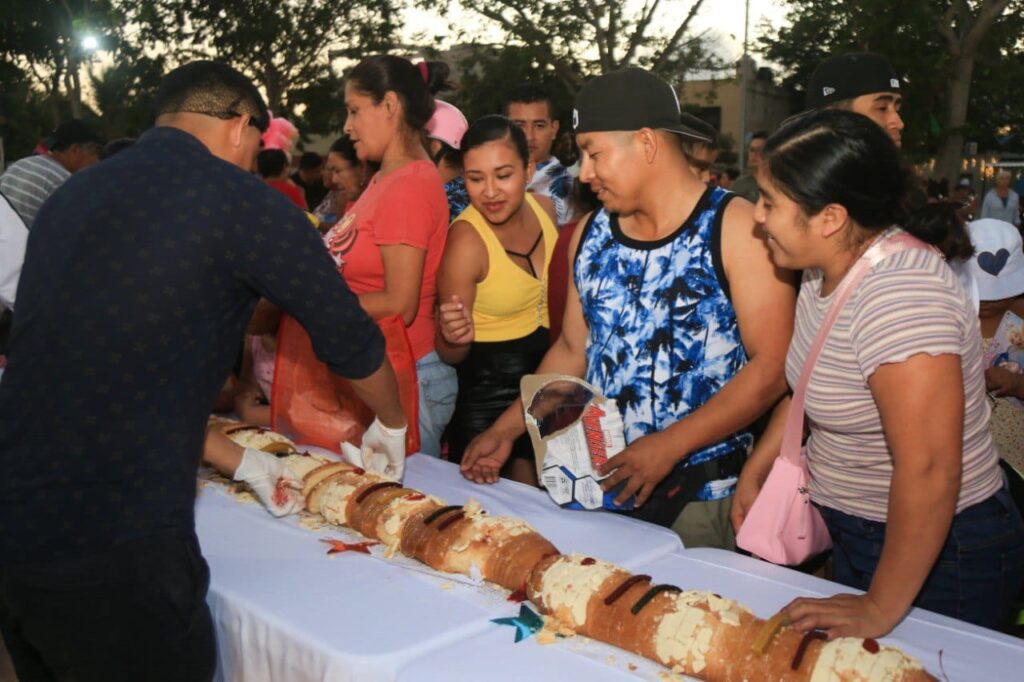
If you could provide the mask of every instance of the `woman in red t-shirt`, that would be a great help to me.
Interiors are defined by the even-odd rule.
[[[445,84],[449,67],[437,62],[414,64],[403,58],[382,54],[364,59],[348,74],[345,97],[348,114],[344,131],[351,139],[361,160],[381,163],[363,194],[324,239],[351,289],[357,294],[363,307],[375,320],[398,314],[403,318],[417,363],[421,452],[439,456],[441,434],[453,413],[457,384],[454,370],[440,360],[434,349],[436,276],[444,248],[449,220],[447,201],[442,182],[422,143],[422,129],[434,112],[433,92]]]
[[[267,184],[290,199],[294,204],[303,210],[308,210],[303,192],[300,188],[288,179],[288,158],[286,153],[279,149],[264,149],[259,152],[256,159],[257,171]]]

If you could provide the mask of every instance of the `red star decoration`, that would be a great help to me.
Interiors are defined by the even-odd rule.
[[[353,543],[347,543],[339,540],[327,539],[322,539],[321,541],[331,546],[327,553],[329,555],[350,551],[360,552],[366,554],[370,554],[369,548],[380,543],[375,541],[368,541]]]

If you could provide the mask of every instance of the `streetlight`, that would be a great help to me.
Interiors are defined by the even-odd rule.
[[[746,168],[747,158],[747,134],[748,115],[747,111],[748,103],[748,79],[747,74],[749,19],[750,0],[746,0],[745,4],[744,19],[743,52],[740,62],[741,66],[740,72],[741,92],[741,115],[739,160],[741,172]]]

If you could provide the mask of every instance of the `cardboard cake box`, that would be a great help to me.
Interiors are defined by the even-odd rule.
[[[619,506],[614,503],[618,488],[603,492],[600,482],[606,477],[599,474],[596,469],[625,449],[624,430],[621,415],[615,402],[605,397],[593,386],[578,377],[554,374],[524,375],[520,384],[525,420],[534,451],[538,478],[553,500],[563,507],[574,509],[607,509],[626,510],[634,508],[634,498]]]

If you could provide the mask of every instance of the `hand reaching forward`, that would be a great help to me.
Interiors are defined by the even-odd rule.
[[[460,468],[464,477],[477,483],[493,483],[497,482],[502,467],[510,456],[515,439],[496,431],[493,427],[473,438],[465,452]]]
[[[837,637],[851,637],[872,638],[886,636],[902,618],[902,614],[896,615],[885,612],[868,593],[863,595],[839,594],[824,599],[806,598],[798,598],[784,608],[791,621],[792,626],[799,631],[807,631],[815,629],[826,631],[829,639]]]

